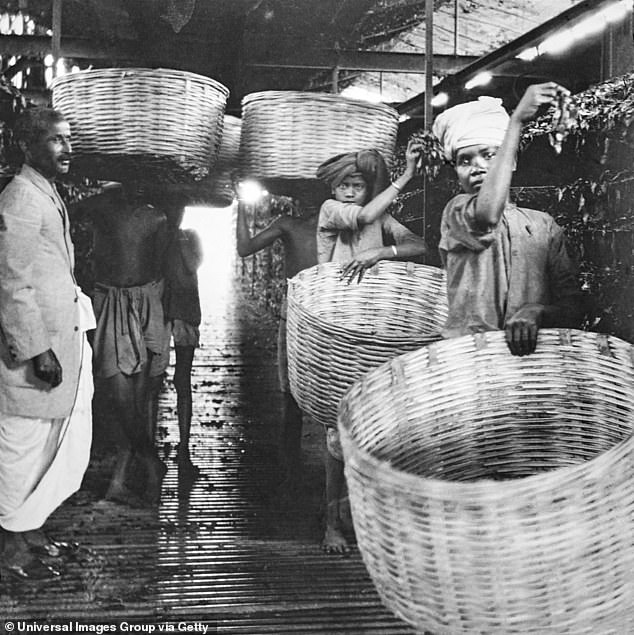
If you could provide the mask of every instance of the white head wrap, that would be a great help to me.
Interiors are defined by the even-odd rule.
[[[444,149],[445,159],[450,160],[454,159],[457,150],[473,145],[482,144],[498,146],[502,143],[509,121],[509,116],[503,106],[501,99],[488,96],[480,96],[477,101],[472,101],[457,105],[441,113],[435,120],[433,126],[433,132],[440,141]]]

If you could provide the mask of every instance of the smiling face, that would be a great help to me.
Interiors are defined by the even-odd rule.
[[[336,201],[344,203],[351,203],[361,205],[365,204],[368,192],[368,187],[366,181],[362,176],[355,175],[351,175],[344,178],[337,186],[333,188],[333,194]]]
[[[66,174],[70,168],[71,149],[70,132],[70,125],[65,121],[50,123],[44,132],[29,143],[21,145],[25,155],[26,163],[38,171],[49,180],[60,174]]]
[[[492,161],[498,151],[498,146],[493,146],[482,144],[478,144],[461,148],[456,152],[455,167],[459,182],[464,192],[471,194],[478,192],[487,173]]]

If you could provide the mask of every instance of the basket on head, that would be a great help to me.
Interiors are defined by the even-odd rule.
[[[327,159],[337,154],[375,148],[380,151],[389,166],[394,153],[398,123],[398,113],[387,105],[354,100],[334,94],[287,91],[264,91],[250,94],[244,97],[242,103],[243,123],[240,150],[240,171],[242,176],[261,180],[274,179],[315,179],[317,167]]]
[[[234,187],[234,173],[237,169],[241,129],[241,119],[230,115],[225,115],[221,141],[217,159],[208,177],[199,184],[199,197],[201,201],[214,206],[222,207],[230,205],[234,199],[236,194]]]
[[[566,633],[571,634],[634,633],[634,389],[633,346],[617,338],[579,331],[541,329],[536,352],[525,357],[511,356],[502,331],[445,340],[392,359],[356,382],[340,403],[339,426],[355,531],[364,562],[386,606],[422,631],[457,634]]]
[[[440,338],[440,331],[447,317],[447,304],[444,272],[440,268],[403,262],[381,261],[365,274],[360,284],[340,280],[341,264],[325,263],[303,270],[288,281],[287,306],[287,349],[289,378],[291,391],[301,409],[323,425],[335,426],[340,399],[351,384],[369,370],[398,354],[415,349]]]
[[[222,134],[223,116],[229,90],[217,81],[197,74],[171,69],[110,68],[82,71],[58,77],[52,84],[52,105],[63,113],[70,124],[73,137],[73,172],[102,180],[130,181],[186,182],[203,178],[215,162]]]

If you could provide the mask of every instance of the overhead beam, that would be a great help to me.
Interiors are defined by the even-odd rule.
[[[425,54],[368,51],[319,49],[315,50],[298,51],[291,56],[267,57],[263,59],[251,59],[246,62],[246,66],[256,68],[314,69],[331,69],[337,67],[341,70],[350,70],[404,73],[425,73]],[[116,44],[98,43],[84,38],[70,37],[62,37],[59,46],[59,53],[61,57],[76,59],[147,62],[169,64],[181,57],[178,61],[187,61],[189,51],[165,50],[163,54],[157,51],[150,53],[131,40],[120,40]],[[0,55],[42,57],[53,52],[53,43],[51,37],[37,36],[0,35]],[[479,58],[471,56],[433,55],[434,71],[440,74],[454,73]]]
[[[159,66],[188,69],[194,72],[203,72],[202,68],[204,60],[198,54],[191,38],[178,46],[173,42],[147,47],[134,40],[120,40],[113,44],[97,42],[84,38],[70,37],[62,37],[60,44],[60,57],[77,60],[102,61],[112,64],[124,63],[140,66]],[[52,38],[44,36],[32,36],[0,35],[0,56],[40,58],[52,53]]]
[[[115,45],[107,45],[97,44],[87,39],[79,38],[61,37],[59,44],[59,57],[82,59],[107,59],[118,60],[138,57],[138,50],[133,42],[120,42]],[[12,55],[18,57],[38,57],[53,53],[53,41],[51,37],[43,36],[31,36],[5,35],[1,34],[0,39],[0,55]]]
[[[425,73],[425,54],[385,52],[379,51],[333,50],[312,50],[298,51],[291,56],[269,57],[262,59],[246,60],[246,66],[255,68],[316,69],[330,69],[337,67],[341,70],[349,70],[404,73]],[[433,55],[434,70],[440,74],[454,73],[479,58],[472,56]]]

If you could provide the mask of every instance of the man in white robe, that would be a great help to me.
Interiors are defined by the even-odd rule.
[[[39,560],[37,553],[54,553],[56,545],[47,541],[41,527],[53,511],[79,488],[88,463],[92,430],[91,412],[92,384],[91,352],[85,333],[95,326],[90,300],[78,288],[73,274],[74,258],[67,211],[54,185],[55,176],[68,172],[70,161],[70,126],[58,111],[37,107],[21,114],[14,130],[15,137],[24,155],[24,165],[0,195],[0,573],[28,580],[51,577],[59,573]]]

